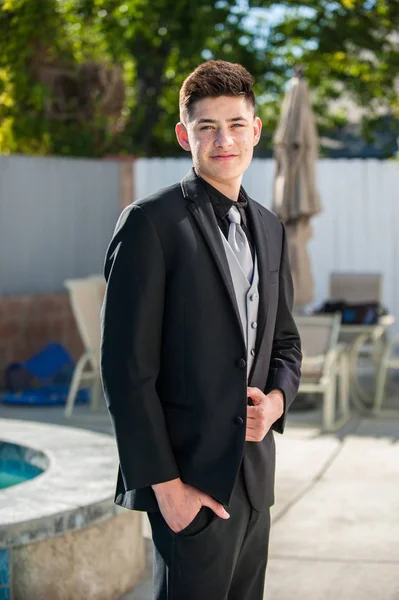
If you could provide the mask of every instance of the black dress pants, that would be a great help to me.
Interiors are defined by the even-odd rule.
[[[243,474],[241,468],[228,511],[231,517],[226,520],[217,517],[210,508],[203,507],[194,520],[183,530],[176,534],[169,528],[160,513],[149,513],[154,545],[154,575],[153,580],[154,600],[262,600],[267,560],[270,523],[270,511],[268,507],[261,512],[257,512],[252,508],[246,490]]]

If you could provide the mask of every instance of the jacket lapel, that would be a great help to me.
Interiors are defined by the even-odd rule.
[[[233,308],[236,319],[240,329],[243,341],[245,341],[245,339],[233,284],[227,259],[220,232],[211,202],[205,190],[193,169],[192,169],[181,182],[181,186],[184,197],[190,201],[188,207],[194,218],[210,250],[225,286],[229,298]]]
[[[261,212],[255,202],[250,198],[248,198],[248,211],[254,239],[258,262],[259,278],[259,293],[258,322],[256,342],[256,349],[259,350],[263,336],[266,324],[269,296],[268,284],[269,270],[269,257],[268,240],[269,238],[265,221],[262,217]]]

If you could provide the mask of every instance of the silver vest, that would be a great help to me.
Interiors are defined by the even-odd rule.
[[[245,275],[237,258],[221,230],[220,231],[229,266],[242,325],[247,349],[247,376],[249,376],[255,357],[255,345],[257,330],[257,319],[259,303],[259,293],[258,289],[259,277],[257,256],[255,250],[255,261],[253,273],[252,282],[250,283]]]

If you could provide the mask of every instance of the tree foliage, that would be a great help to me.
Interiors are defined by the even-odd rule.
[[[364,108],[369,126],[383,110],[399,116],[399,104],[395,82],[399,76],[399,4],[390,0],[319,0],[272,2],[253,0],[248,7],[244,0],[173,0],[6,0],[0,0],[0,151],[86,156],[122,153],[151,156],[173,155],[179,152],[173,130],[178,114],[178,91],[186,75],[202,61],[209,58],[220,58],[244,64],[255,76],[259,113],[264,123],[263,148],[269,146],[286,85],[296,63],[302,63],[314,97],[314,104],[322,131],[345,121],[343,111],[334,111],[332,101],[346,95]]]
[[[366,124],[375,122],[379,115],[389,113],[399,118],[399,3],[391,0],[306,0],[301,2],[287,0],[283,3],[286,8],[284,18],[271,30],[267,40],[266,50],[272,58],[277,56],[281,59],[283,75],[287,65],[293,65],[299,61],[305,66],[305,74],[314,93],[314,106],[320,117],[318,126],[330,126],[335,121],[327,118],[331,116],[332,101],[347,97],[364,110]],[[337,112],[335,122],[339,123],[343,115]]]

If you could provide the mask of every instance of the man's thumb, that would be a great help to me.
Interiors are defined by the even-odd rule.
[[[225,509],[222,504],[221,504],[214,499],[209,496],[204,497],[202,500],[203,505],[207,506],[219,517],[223,519],[227,519],[231,516],[230,515]]]

